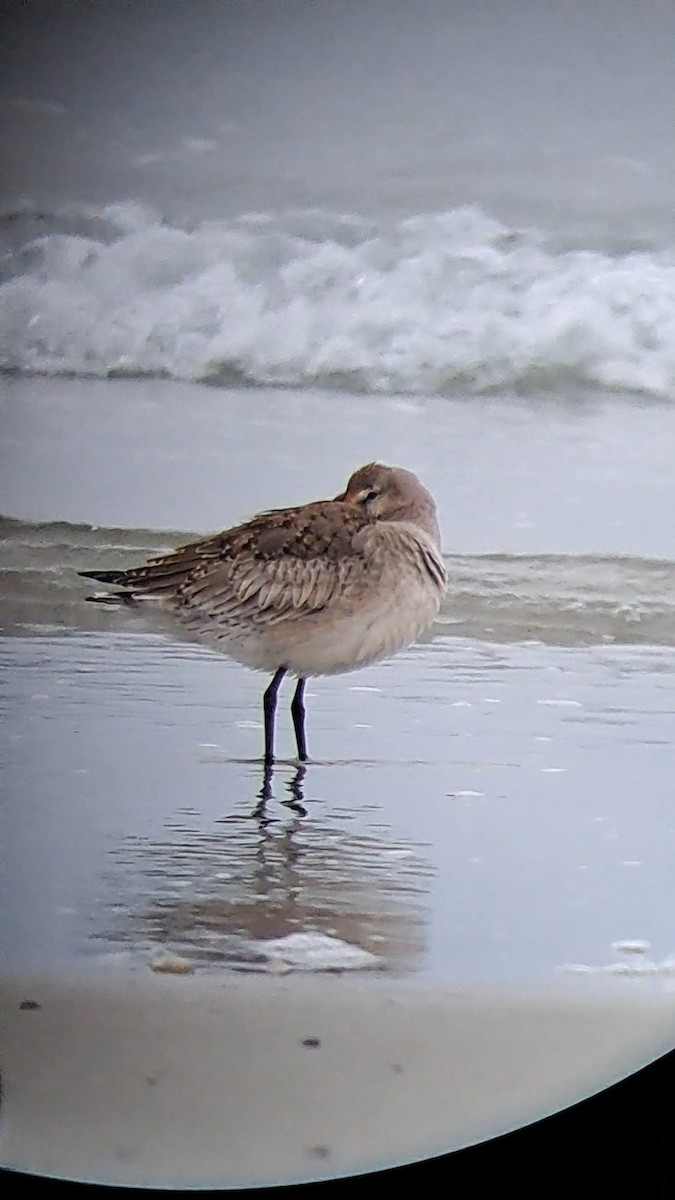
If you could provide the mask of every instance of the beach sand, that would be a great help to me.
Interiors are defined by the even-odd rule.
[[[0,1002],[3,1032],[3,1115],[0,1151],[7,1166],[51,1175],[123,1185],[182,1186],[246,1186],[320,1179],[387,1167],[472,1144],[557,1111],[656,1058],[675,1031],[674,997],[646,998],[577,987],[532,995],[423,988],[391,980],[257,976],[160,977],[149,972],[84,978],[24,976],[5,981]]]

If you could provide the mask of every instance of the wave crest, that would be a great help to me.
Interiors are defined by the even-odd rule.
[[[4,369],[54,374],[163,375],[185,380],[246,382],[259,385],[347,387],[357,391],[437,394],[510,388],[525,391],[553,386],[562,376],[585,386],[669,396],[675,387],[675,250],[645,250],[613,255],[596,250],[560,249],[536,233],[510,230],[474,207],[383,224],[353,216],[316,211],[250,215],[231,221],[201,223],[190,230],[173,227],[147,208],[131,203],[65,214],[16,213],[12,243],[3,260],[0,293],[1,363]]]

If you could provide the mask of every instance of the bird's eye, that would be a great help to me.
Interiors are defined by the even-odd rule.
[[[365,495],[364,498],[364,503],[367,503],[377,498],[379,493],[375,490],[370,489]]]

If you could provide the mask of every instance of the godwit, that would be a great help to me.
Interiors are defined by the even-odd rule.
[[[307,761],[304,692],[307,677],[349,671],[386,658],[410,644],[435,619],[447,584],[434,499],[412,472],[373,462],[356,470],[344,491],[333,499],[261,513],[241,525],[182,547],[130,570],[88,571],[79,574],[124,589],[115,593],[97,593],[88,600],[131,604],[152,602],[176,616],[191,635],[210,642],[244,665],[274,674],[263,696],[266,766],[273,763],[277,693],[286,672],[298,677],[291,708],[299,760]]]

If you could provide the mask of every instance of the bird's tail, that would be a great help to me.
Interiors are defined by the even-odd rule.
[[[90,602],[114,605],[133,605],[136,601],[132,591],[120,591],[118,592],[96,592],[84,598]],[[77,573],[82,577],[95,580],[105,584],[124,586],[125,578],[125,573],[120,571],[85,571]]]
[[[125,579],[125,571],[98,571],[81,571],[77,574],[82,577],[95,580],[103,583],[123,586]]]

